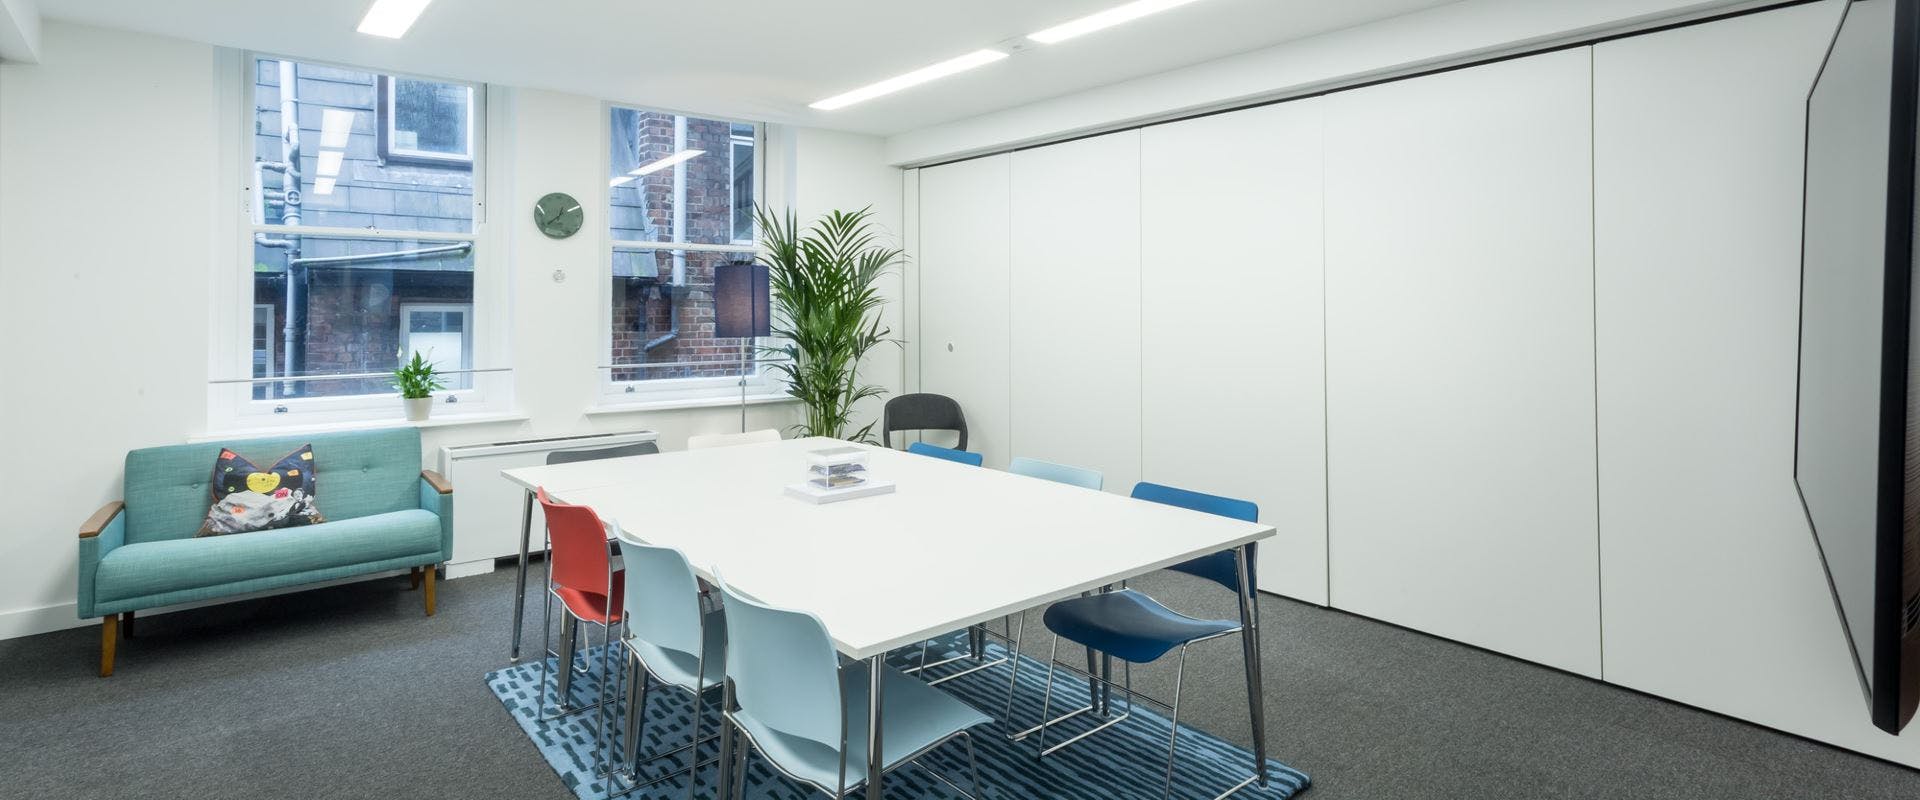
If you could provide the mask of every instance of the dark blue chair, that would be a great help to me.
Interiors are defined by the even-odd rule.
[[[982,466],[984,461],[982,454],[933,445],[920,442],[909,445],[908,452],[913,454],[938,458],[977,467]]]
[[[1130,717],[1135,697],[1131,687],[1131,665],[1154,662],[1177,649],[1179,659],[1172,705],[1143,698],[1172,712],[1164,796],[1170,798],[1177,745],[1179,697],[1189,645],[1244,632],[1242,621],[1197,619],[1178,613],[1150,597],[1123,585],[1119,590],[1097,592],[1053,604],[1043,615],[1044,624],[1055,634],[1049,656],[1046,690],[1039,725],[1013,735],[1018,740],[1038,732],[1041,757],[1047,756]],[[1047,728],[1084,713],[1109,711],[1110,680],[1096,677],[1089,705],[1049,719],[1058,641],[1063,637],[1089,649],[1090,672],[1093,653],[1123,660],[1127,712],[1052,747],[1045,746]],[[1259,520],[1256,503],[1143,482],[1131,492],[1133,498],[1251,522]],[[1237,595],[1242,591],[1242,565],[1233,549],[1167,567],[1216,583]],[[1244,573],[1252,593],[1253,547],[1249,547]]]

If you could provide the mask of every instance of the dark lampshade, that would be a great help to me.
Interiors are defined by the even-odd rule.
[[[715,266],[714,279],[715,338],[765,337],[770,335],[770,293],[767,266],[759,264],[727,264]]]

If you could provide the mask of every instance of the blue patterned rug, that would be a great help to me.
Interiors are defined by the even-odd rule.
[[[1160,799],[1163,786],[1168,723],[1164,715],[1141,703],[1129,719],[1042,760],[1033,741],[1011,742],[999,724],[974,731],[985,800],[1040,798],[1071,800]],[[594,776],[594,743],[599,719],[593,710],[545,723],[537,720],[541,664],[531,662],[487,673],[485,681],[565,783],[583,800],[606,797],[606,782]],[[1250,775],[1250,752],[1182,724],[1174,792],[1176,798],[1211,798]],[[643,733],[642,756],[683,747],[693,731],[688,692],[656,688],[648,703],[650,717]],[[1009,666],[1000,665],[946,682],[941,686],[998,719],[1005,708]],[[756,755],[749,766],[746,796],[752,800],[811,800],[824,795],[778,775]],[[888,799],[956,800],[962,796],[918,768],[904,766],[886,775],[885,786]],[[1038,722],[1046,669],[1043,662],[1023,654],[1013,716],[1023,729]],[[1268,787],[1249,786],[1232,796],[1249,800],[1284,800],[1308,788],[1309,776],[1271,759]],[[923,757],[920,762],[963,787],[969,786],[965,745],[956,740]],[[1088,694],[1087,681],[1061,670],[1055,682],[1053,714],[1085,704]],[[633,798],[683,798],[688,795],[684,774],[628,795]],[[576,676],[572,689],[576,706],[595,702],[600,661],[593,661],[593,675]],[[1049,742],[1059,742],[1098,723],[1085,713],[1048,732]],[[685,752],[649,764],[645,778],[662,776],[685,768]],[[715,767],[701,768],[699,791],[706,797],[714,791]],[[709,702],[703,737],[717,731],[718,717]],[[621,717],[615,713],[608,721],[615,747],[619,747]],[[895,654],[896,667],[916,662],[917,650]],[[702,761],[717,759],[717,740],[701,748]],[[1114,713],[1123,711],[1123,695],[1115,690]],[[990,657],[1004,653],[997,643],[989,645]]]

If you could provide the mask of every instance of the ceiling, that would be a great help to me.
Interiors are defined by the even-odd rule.
[[[44,17],[133,30],[284,55],[428,75],[565,91],[678,111],[888,135],[959,119],[1441,5],[1451,0],[1205,0],[1067,42],[1038,46],[977,70],[834,112],[811,111],[810,102],[1117,5],[1122,0],[969,0],[958,2],[879,0],[441,0],[429,6],[405,39],[394,41],[359,35],[354,29],[371,0],[38,0]]]

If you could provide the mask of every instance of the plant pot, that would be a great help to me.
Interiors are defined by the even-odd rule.
[[[428,421],[433,403],[433,397],[425,397],[421,398],[403,398],[403,403],[407,420],[415,422]]]

